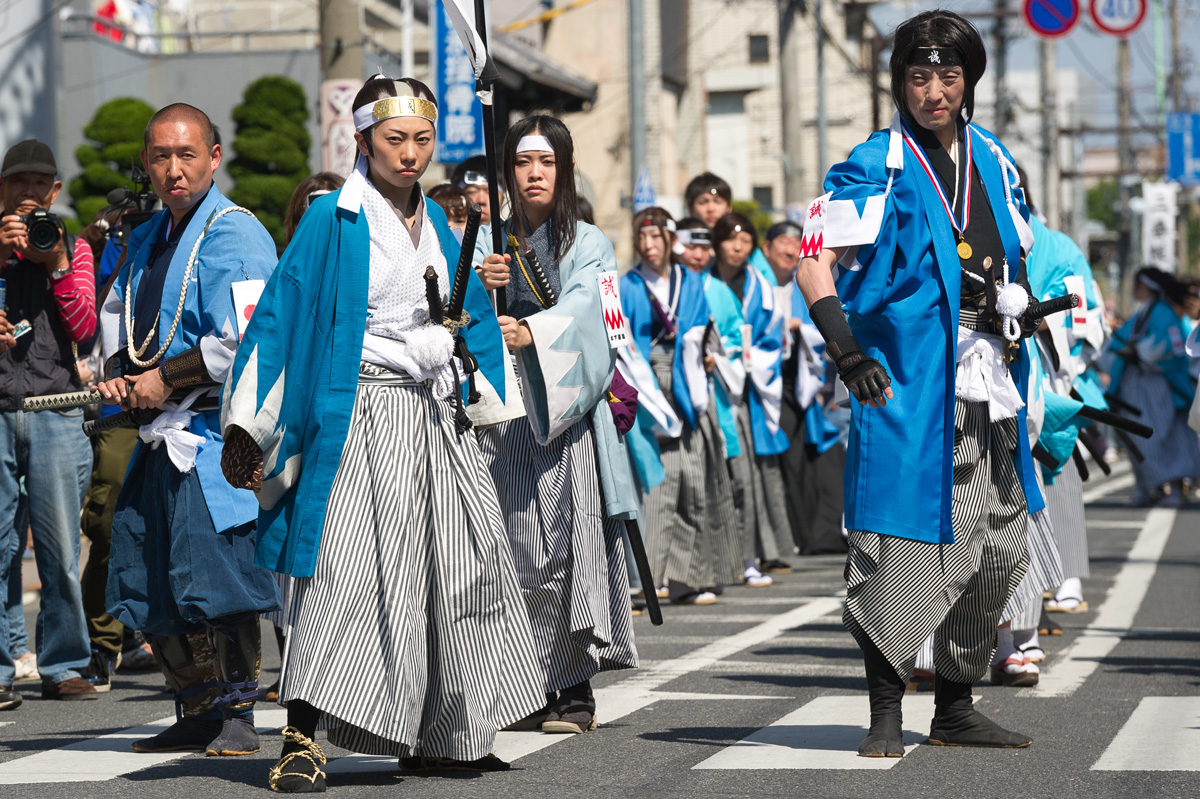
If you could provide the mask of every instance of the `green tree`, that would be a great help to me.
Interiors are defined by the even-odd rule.
[[[111,100],[101,105],[83,131],[86,141],[76,149],[75,156],[82,170],[81,174],[69,182],[68,191],[81,225],[89,224],[98,212],[108,204],[106,197],[109,192],[120,187],[131,189],[135,187],[130,177],[132,165],[139,164],[145,127],[154,112],[153,108],[140,99],[125,97]]]
[[[234,156],[226,169],[235,182],[230,198],[253,211],[281,248],[285,242],[283,218],[294,189],[309,173],[308,156],[311,140],[306,128],[309,112],[306,95],[299,83],[282,76],[265,76],[248,85],[243,96],[243,102],[234,109],[235,135],[232,145]]]
[[[1116,206],[1118,199],[1118,182],[1114,179],[1105,179],[1088,189],[1086,195],[1087,217],[1092,220],[1100,222],[1109,230],[1117,230],[1117,217]]]

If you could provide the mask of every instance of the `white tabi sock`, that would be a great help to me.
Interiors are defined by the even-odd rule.
[[[1014,646],[1012,631],[1008,624],[997,629],[997,645],[995,653],[992,660],[992,666],[995,667],[1005,662],[1010,657],[1021,657]]]
[[[1059,587],[1055,596],[1056,601],[1061,602],[1068,600],[1075,600],[1077,603],[1082,601],[1082,587],[1080,578],[1067,578]]]

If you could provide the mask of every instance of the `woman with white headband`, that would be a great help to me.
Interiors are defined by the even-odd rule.
[[[398,756],[403,769],[503,770],[508,766],[491,754],[497,731],[542,703],[542,682],[499,507],[478,443],[455,409],[460,370],[452,334],[439,322],[459,262],[459,246],[440,207],[425,200],[419,182],[433,155],[437,106],[430,90],[418,80],[373,77],[353,101],[358,153],[356,167],[340,190],[314,200],[269,282],[243,338],[222,403],[227,479],[257,492],[260,510],[257,563],[293,576],[279,699],[289,710],[283,752],[268,781],[276,792],[324,791],[323,752],[312,739],[321,724],[335,746],[363,753]],[[471,319],[460,331],[479,366],[476,377],[503,388],[504,344],[484,288],[470,269],[464,306]],[[346,659],[346,641],[353,642],[354,658]]]
[[[526,417],[503,422],[481,433],[480,440],[493,475],[536,640],[545,682],[546,706],[518,726],[556,733],[581,733],[596,728],[596,707],[590,681],[599,671],[637,667],[622,537],[623,520],[636,517],[636,495],[629,460],[609,407],[616,349],[628,339],[622,322],[617,267],[611,243],[598,228],[577,220],[572,139],[564,123],[550,116],[532,116],[512,126],[504,143],[504,178],[513,214],[504,224],[505,254],[490,254],[490,236],[481,231],[475,254],[488,288],[507,285],[507,314],[498,320],[517,367]]]
[[[647,208],[632,219],[638,264],[621,278],[621,301],[639,358],[621,356],[622,375],[638,389],[640,406],[651,410],[665,478],[646,498],[646,527],[652,570],[676,605],[714,604],[719,586],[741,579],[741,551],[738,520],[725,460],[725,445],[717,418],[710,375],[716,363],[706,350],[720,333],[709,329],[711,315],[700,275],[675,263],[675,225],[669,214],[661,208]]]
[[[726,322],[734,328],[721,331],[731,338],[730,348],[737,356],[736,373],[724,382],[732,398],[741,454],[730,461],[735,501],[741,513],[743,537],[743,583],[750,587],[766,587],[772,582],[766,571],[785,573],[792,570],[781,558],[793,554],[793,542],[787,515],[785,490],[778,456],[789,449],[790,443],[780,424],[783,389],[782,372],[783,321],[775,312],[773,287],[749,262],[750,255],[757,247],[757,232],[750,220],[738,212],[730,212],[717,221],[711,233],[716,256],[710,275],[730,289],[737,302],[737,317]]]

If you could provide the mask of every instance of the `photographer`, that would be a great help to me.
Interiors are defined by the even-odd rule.
[[[19,534],[12,523],[18,502],[20,478],[25,477],[36,560],[42,585],[37,664],[43,681],[42,696],[49,699],[96,699],[96,688],[81,676],[89,666],[90,650],[79,585],[80,515],[83,493],[91,463],[91,449],[81,429],[82,410],[21,412],[21,400],[28,396],[68,392],[82,388],[75,367],[74,346],[94,335],[97,320],[92,250],[63,233],[59,221],[49,210],[63,188],[50,147],[35,140],[26,140],[9,149],[0,166],[0,190],[6,215],[0,218],[0,276],[5,282],[5,299],[0,317],[0,459],[6,466],[0,470],[0,555],[11,553]],[[12,655],[0,647],[0,705],[13,676]],[[0,586],[21,576],[9,574],[9,558],[0,556]]]

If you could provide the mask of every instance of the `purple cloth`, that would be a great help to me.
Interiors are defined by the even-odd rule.
[[[609,408],[613,415],[615,426],[620,434],[624,434],[631,429],[635,421],[638,405],[638,393],[636,389],[625,381],[618,369],[614,373],[608,394]]]

